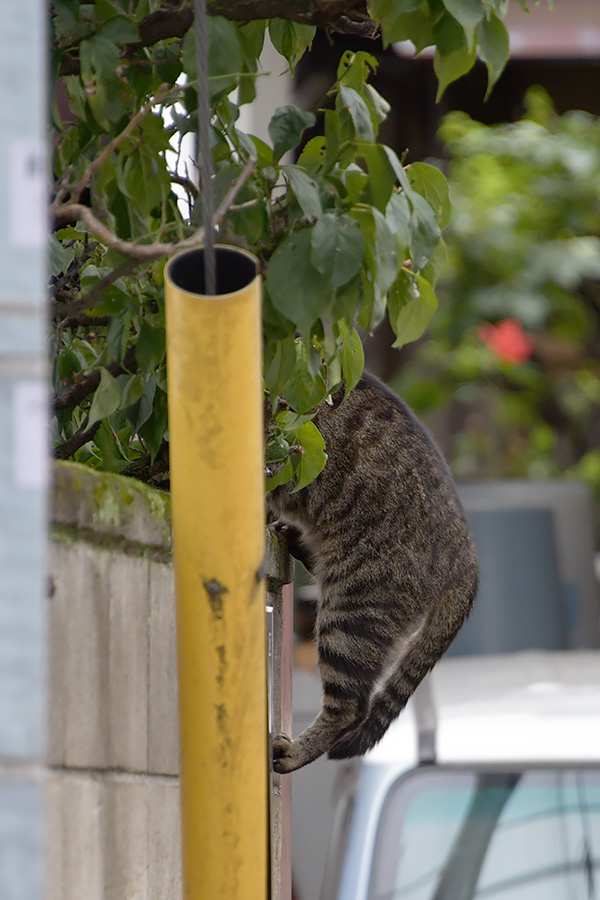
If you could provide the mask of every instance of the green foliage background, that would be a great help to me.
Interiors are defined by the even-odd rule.
[[[589,481],[600,497],[600,119],[578,110],[558,116],[545,92],[537,87],[527,93],[525,118],[513,124],[487,127],[458,112],[446,117],[441,132],[451,156],[449,171],[454,216],[446,233],[448,264],[440,279],[441,310],[405,372],[396,379],[396,386],[422,414],[442,409],[453,419],[454,442],[448,449],[456,475],[468,478],[512,476],[547,478],[566,473]],[[519,364],[500,359],[480,338],[481,322],[497,323],[509,317],[517,320],[534,343],[531,358]]]
[[[311,420],[315,408],[344,383],[351,388],[362,374],[363,356],[357,327],[371,331],[387,314],[399,347],[421,336],[436,310],[435,282],[444,254],[441,232],[451,217],[446,181],[438,170],[421,162],[405,167],[394,151],[376,140],[389,106],[368,81],[377,64],[370,54],[346,52],[340,61],[337,79],[322,102],[323,133],[307,142],[294,163],[283,161],[301,145],[303,132],[316,121],[315,114],[290,106],[276,110],[269,127],[270,144],[240,130],[239,108],[253,100],[265,33],[292,69],[314,39],[315,26],[282,18],[236,22],[221,16],[208,16],[211,112],[211,135],[216,203],[235,185],[250,157],[257,160],[221,226],[221,239],[248,248],[258,256],[264,271],[264,372],[270,410],[267,461],[280,463],[273,484],[296,476],[300,487],[316,476],[326,461],[323,443]],[[201,198],[191,178],[169,168],[167,150],[198,129],[195,44],[190,3],[174,4],[155,0],[55,0],[52,4],[54,231],[51,241],[54,334],[52,338],[55,454],[160,483],[168,467],[167,397],[162,270],[166,259],[201,223]],[[384,43],[411,38],[418,50],[433,44],[440,91],[471,68],[478,53],[487,65],[490,88],[498,77],[508,56],[508,37],[502,21],[508,0],[369,0],[368,13],[381,29]],[[189,216],[182,215],[173,184],[182,182],[189,198]],[[171,26],[154,38],[152,28],[167,21]]]

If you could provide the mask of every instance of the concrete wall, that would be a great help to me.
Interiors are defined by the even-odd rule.
[[[169,900],[181,896],[174,582],[171,562],[170,498],[132,480],[100,473],[72,464],[58,464],[54,473],[50,549],[48,735],[46,900]],[[270,601],[274,608],[277,654],[276,677],[281,665],[282,585],[288,578],[281,549],[271,542],[267,568]],[[287,884],[281,882],[281,823],[290,817],[281,802],[281,780],[276,776],[273,793],[274,898],[286,897]],[[282,713],[281,686],[275,677],[274,728],[280,727]]]

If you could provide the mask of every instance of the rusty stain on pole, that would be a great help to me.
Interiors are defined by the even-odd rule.
[[[187,251],[171,259],[165,270],[171,481],[177,606],[182,828],[183,890],[185,900],[263,900],[267,895],[267,809],[268,787],[265,610],[264,586],[257,574],[264,555],[264,518],[260,278],[255,257],[234,247],[216,247],[217,296],[204,295],[202,250]]]

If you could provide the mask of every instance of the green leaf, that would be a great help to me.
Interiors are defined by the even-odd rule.
[[[138,403],[131,408],[131,413],[130,418],[136,432],[146,423],[153,413],[154,401],[157,388],[157,382],[155,376],[151,376],[146,378],[144,382],[142,395]]]
[[[332,288],[335,289],[348,282],[361,268],[364,256],[364,241],[358,224],[347,215],[336,216],[328,212],[317,222],[312,231],[311,244],[311,260],[316,269],[327,278]]]
[[[79,4],[78,0],[54,0],[52,5],[53,21],[54,30],[57,37],[62,37],[72,33],[79,27]]]
[[[315,124],[316,118],[314,114],[303,110],[295,106],[287,105],[276,109],[268,125],[268,132],[273,144],[273,153],[276,160],[280,159],[284,153],[295,148],[299,144],[304,131]]]
[[[484,18],[477,27],[477,33],[479,48],[479,56],[485,62],[488,73],[488,84],[485,99],[486,101],[494,85],[500,76],[505,66],[509,56],[509,37],[507,29],[499,17],[492,11],[489,20]]]
[[[422,269],[434,252],[441,238],[441,232],[435,214],[427,201],[420,194],[414,193],[411,202],[412,208],[410,222],[410,234],[409,247],[414,266],[416,270]]]
[[[357,142],[357,150],[358,156],[364,158],[369,174],[368,185],[374,205],[381,211],[385,210],[395,185],[396,177],[385,149],[381,144],[369,142]]]
[[[285,57],[293,69],[307,48],[310,47],[316,33],[316,27],[297,23],[290,20],[272,17],[269,21],[269,32],[271,40],[276,50]]]
[[[386,209],[386,220],[392,232],[396,237],[400,245],[408,248],[410,237],[411,208],[405,192],[392,194]]]
[[[157,388],[154,398],[154,402],[152,408],[152,413],[144,424],[138,429],[138,433],[149,450],[151,457],[151,462],[153,462],[163,442],[167,426],[167,394],[163,391]]]
[[[407,171],[413,190],[425,198],[435,213],[440,228],[443,229],[449,224],[451,216],[451,206],[447,181],[442,172],[434,166],[421,162],[416,162],[407,167]]]
[[[396,278],[397,268],[396,240],[382,213],[374,207],[357,207],[351,211],[351,216],[359,222],[365,245],[365,264],[360,273],[362,296],[358,317],[360,327],[371,330],[381,322],[385,314],[387,291]]]
[[[340,155],[342,139],[342,129],[341,118],[338,112],[334,110],[326,110],[324,116],[325,146],[324,144],[325,161],[325,170],[328,172],[334,169],[334,167]]]
[[[346,322],[343,319],[338,322],[338,328],[342,342],[342,348],[341,359],[343,375],[346,387],[346,394],[350,392],[356,385],[362,375],[364,368],[364,352],[362,342],[357,332],[354,328],[349,328]]]
[[[307,334],[315,320],[327,312],[332,300],[332,293],[322,276],[310,261],[312,228],[305,228],[298,232],[288,235],[279,245],[271,258],[265,285],[274,307],[299,328],[303,334]]]
[[[94,35],[91,39],[82,41],[79,48],[80,73],[89,107],[97,123],[106,130],[110,132],[110,124],[119,120],[125,111],[125,106],[122,95],[122,85],[116,73],[121,63],[119,48],[114,42],[99,35]]]
[[[96,422],[105,418],[113,414],[119,407],[121,400],[121,392],[118,384],[115,378],[104,368],[102,368],[99,384],[93,396],[87,426],[90,427]]]
[[[65,247],[54,235],[50,235],[49,258],[49,271],[52,276],[56,276],[66,272],[76,256],[73,247]]]
[[[120,473],[128,466],[129,460],[124,457],[123,450],[120,442],[106,422],[102,422],[94,438],[94,450],[96,454],[99,452],[102,462],[102,469],[109,472]]]
[[[249,138],[255,146],[255,153],[253,154],[257,159],[257,163],[260,168],[274,165],[274,156],[272,148],[264,141],[254,135],[250,135]]]
[[[292,493],[299,491],[313,481],[323,469],[327,461],[327,455],[325,451],[325,442],[314,422],[307,422],[294,431],[295,437],[304,450],[304,454],[298,457],[298,462],[295,468],[297,479],[296,485]]]
[[[378,131],[378,127],[388,116],[392,105],[380,94],[376,90],[371,84],[366,84],[363,88],[362,95],[370,111],[375,131]]]
[[[285,399],[296,413],[303,414],[315,407],[324,400],[327,393],[327,389],[324,379],[320,372],[315,375],[311,374],[308,367],[308,355],[304,342],[296,341],[296,364],[291,377],[284,386],[282,393]]]
[[[451,83],[464,75],[473,67],[476,57],[476,49],[474,45],[470,50],[466,43],[462,47],[452,52],[446,56],[442,56],[439,52],[439,47],[434,58],[434,70],[438,79],[438,89],[435,102],[439,102],[447,86]]]
[[[141,323],[136,345],[136,360],[140,368],[144,373],[148,373],[154,370],[163,361],[165,354],[165,331],[161,328],[156,328],[152,326],[144,319]]]
[[[127,43],[131,43],[139,41],[140,37],[138,29],[131,19],[125,16],[115,16],[105,21],[96,32],[96,35],[118,44]]]
[[[122,389],[121,401],[120,405],[122,409],[127,409],[137,403],[142,397],[144,389],[144,377],[140,374],[129,376]]]
[[[292,480],[294,476],[294,469],[290,458],[288,458],[278,473],[265,479],[265,488],[267,493],[275,489],[275,488]]]
[[[368,7],[370,15],[378,22],[388,21],[398,14],[410,13],[423,5],[426,0],[369,0]]]
[[[379,64],[378,58],[364,51],[354,52],[350,50],[346,50],[342,55],[338,64],[337,73],[337,80],[359,92],[363,89],[365,83],[371,74],[377,71]]]
[[[447,261],[448,255],[445,242],[443,238],[441,238],[434,252],[426,265],[420,270],[419,274],[435,288],[439,275],[442,272]]]
[[[431,15],[426,5],[422,3],[420,7],[410,12],[393,12],[382,20],[382,35],[384,46],[400,41],[409,40],[414,44],[417,55],[426,47],[436,44],[433,31],[436,20],[435,16]],[[395,5],[395,0],[385,0],[390,4]]]
[[[343,178],[343,183],[346,189],[346,195],[345,200],[350,205],[356,204],[369,187],[369,175],[359,166],[355,164],[351,164],[345,171]]]
[[[319,217],[322,213],[322,209],[319,191],[317,185],[299,166],[291,165],[281,166],[281,170],[288,183],[290,188],[297,200],[306,218],[313,220]]]
[[[347,109],[349,113],[353,123],[356,135],[359,140],[374,141],[375,137],[375,133],[369,109],[365,101],[357,91],[342,84],[339,89],[338,98],[336,98],[336,108],[338,111],[342,108]]]
[[[219,16],[207,16],[208,38],[209,75],[209,83],[211,96],[227,92],[231,85],[237,83],[237,76],[243,66],[243,51],[237,26],[226,18]]]
[[[322,170],[325,159],[325,140],[324,136],[320,135],[310,139],[304,147],[298,159],[298,165],[304,169],[310,176],[316,175]]]
[[[244,65],[244,55],[237,26],[222,16],[207,16],[209,71],[209,87],[212,98],[228,93],[238,83],[238,76]],[[186,33],[182,46],[182,61],[185,73],[193,80],[197,77],[195,24]]]
[[[239,35],[247,55],[255,59],[259,58],[263,50],[265,35],[267,24],[267,20],[254,20],[238,27]]]
[[[112,317],[111,318],[108,325],[106,338],[108,350],[113,360],[119,363],[123,360],[129,339],[130,334],[131,314],[129,310],[126,310],[121,313]]]
[[[265,383],[271,396],[275,397],[281,393],[284,384],[292,375],[296,361],[295,337],[291,336],[280,340],[266,342],[264,350],[263,369]]]
[[[337,290],[330,313],[331,321],[336,322],[343,318],[352,323],[356,319],[359,305],[361,301],[362,287],[362,279],[365,272],[363,267],[354,278]]]
[[[485,13],[484,4],[479,0],[443,0],[444,5],[448,11],[463,28],[469,47],[473,49],[473,36],[474,30],[484,17]]]
[[[409,200],[412,198],[413,192],[407,173],[396,153],[389,147],[385,145],[381,145],[401,187]]]
[[[434,26],[433,32],[435,43],[437,50],[442,57],[447,56],[463,47],[466,42],[466,37],[465,32],[460,24],[448,13],[443,13]]]
[[[431,285],[423,277],[408,272],[403,268],[388,295],[388,306],[390,322],[397,337],[392,346],[399,348],[421,337],[429,324],[437,308],[437,299]]]
[[[56,363],[56,373],[59,380],[72,380],[74,375],[82,370],[85,366],[76,352],[68,348],[59,353]]]
[[[382,292],[386,292],[395,279],[397,271],[396,246],[394,237],[383,214],[378,209],[373,209],[372,213],[375,226],[375,244],[371,251],[373,255],[375,281]]]

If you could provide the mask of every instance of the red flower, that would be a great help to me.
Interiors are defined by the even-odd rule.
[[[524,330],[522,324],[517,320],[510,317],[501,321],[496,325],[486,322],[481,324],[478,329],[478,335],[482,342],[487,345],[500,360],[515,363],[522,363],[530,359],[534,348],[534,340]]]

